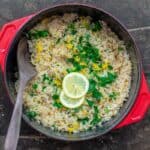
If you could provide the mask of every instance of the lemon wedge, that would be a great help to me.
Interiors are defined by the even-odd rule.
[[[60,95],[60,101],[65,107],[70,108],[75,108],[81,106],[84,101],[84,97],[78,98],[79,99],[74,99],[67,97],[63,91],[62,91]]]
[[[83,75],[81,73],[73,72],[74,73],[70,73],[65,76],[63,80],[62,87],[63,85],[63,90],[66,96],[73,99],[77,99],[83,97],[87,92],[89,88],[89,82],[87,78]]]

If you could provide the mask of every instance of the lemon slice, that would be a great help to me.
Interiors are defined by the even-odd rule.
[[[84,97],[78,98],[79,99],[74,99],[67,97],[63,91],[62,91],[60,95],[60,101],[65,107],[70,108],[75,108],[81,106],[84,101]]]
[[[63,85],[62,83],[64,92],[69,98],[73,98],[74,99],[83,97],[87,92],[89,87],[89,82],[87,78],[83,75],[79,73],[75,72],[69,74],[67,74],[63,80]]]

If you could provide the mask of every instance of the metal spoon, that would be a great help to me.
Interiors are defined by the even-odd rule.
[[[16,101],[13,112],[10,123],[7,133],[5,141],[5,145],[4,146],[5,150],[16,150],[19,136],[20,130],[21,120],[22,112],[23,96],[23,92],[28,81],[36,75],[36,72],[34,68],[30,62],[29,59],[29,54],[28,50],[27,39],[26,38],[22,38],[19,42],[17,50],[17,57],[19,72],[19,88],[17,96]]]

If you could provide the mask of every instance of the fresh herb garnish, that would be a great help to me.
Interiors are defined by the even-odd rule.
[[[111,70],[114,68],[110,65],[108,65],[108,69]]]
[[[50,78],[47,74],[43,74],[42,76],[43,77],[42,80],[44,82],[46,82],[47,80],[48,84],[51,84],[52,80],[52,78]]]
[[[82,123],[84,126],[89,120],[89,118],[87,117],[83,118],[78,118],[78,121]]]
[[[33,120],[37,115],[38,114],[34,111],[29,111],[31,110],[27,111],[26,110],[26,114],[30,120]]]
[[[98,48],[97,48],[90,43],[89,38],[90,40],[90,36],[91,35],[87,34],[84,36],[79,37],[79,39],[78,44],[76,48],[78,49],[80,58],[83,58],[81,59],[85,58],[85,59],[90,61],[97,62],[101,60],[101,59]]]
[[[99,111],[97,106],[94,106],[94,112],[92,121],[90,122],[93,126],[94,125],[98,124],[101,120],[101,118],[99,116]]]
[[[95,90],[96,88],[96,84],[97,84],[95,80],[93,79],[89,79],[89,92],[91,92]]]
[[[75,24],[74,23],[70,23],[68,26],[68,31],[73,35],[74,35],[78,32],[77,31],[75,28]]]
[[[35,91],[38,87],[38,84],[36,83],[35,82],[32,86],[32,87]]]
[[[100,100],[102,97],[102,93],[98,90],[96,89],[92,91],[92,95],[96,100]]]
[[[56,44],[58,44],[60,42],[61,38],[59,38],[56,40]]]
[[[102,76],[102,77],[97,76],[98,82],[99,80],[99,85],[103,87],[104,87],[109,84],[113,83],[116,79],[117,78],[117,74],[115,73],[108,72],[106,76]]]
[[[32,91],[31,93],[30,91],[30,96],[32,97],[37,95]]]
[[[90,28],[93,32],[100,31],[102,28],[102,24],[98,21],[91,23]]]
[[[43,93],[46,88],[46,86],[44,86],[42,87],[42,91]]]
[[[59,99],[59,95],[57,94],[55,94],[51,97],[55,100]]]
[[[117,96],[117,93],[116,92],[112,92],[109,96],[109,97],[111,100],[115,100]]]
[[[53,106],[58,108],[62,108],[64,106],[59,102],[55,101],[53,104]]]
[[[123,51],[124,49],[122,47],[118,47],[118,51]]]
[[[32,30],[28,32],[27,37],[29,39],[37,39],[43,37],[47,37],[49,34],[50,33],[46,30]]]
[[[92,107],[94,106],[94,102],[90,100],[86,99],[88,100],[86,100],[89,106]]]

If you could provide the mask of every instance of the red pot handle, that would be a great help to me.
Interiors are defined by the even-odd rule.
[[[131,124],[135,123],[143,119],[145,115],[145,114],[149,108],[150,106],[150,95],[148,87],[148,85],[145,78],[144,73],[142,73],[141,85],[137,99],[131,110],[121,123],[115,127],[115,129],[118,128]]]
[[[2,72],[4,71],[5,63],[5,59],[9,49],[9,47],[17,31],[18,30],[20,29],[22,25],[34,16],[34,14],[20,19],[19,19],[6,24],[1,28],[0,33],[0,65]]]

